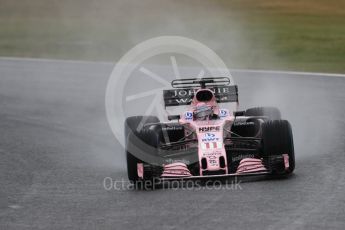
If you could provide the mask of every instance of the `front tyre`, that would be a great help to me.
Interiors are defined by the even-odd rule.
[[[290,174],[294,171],[295,167],[295,159],[293,138],[291,126],[289,122],[285,120],[273,120],[271,121],[267,121],[262,124],[262,137],[263,153],[263,157],[268,167],[272,170],[273,174]],[[283,154],[288,155],[289,161],[289,167],[285,169]]]
[[[140,150],[146,151],[144,150],[151,147],[145,145],[148,143],[152,148],[154,145],[158,145],[159,138],[157,138],[157,133],[154,132],[154,130],[150,131],[147,131],[148,128],[145,125],[152,123],[159,123],[159,118],[152,116],[133,116],[135,117],[130,117],[126,119],[125,124],[125,130],[126,146],[125,146],[127,165],[127,170],[128,178],[132,183],[138,181],[137,164],[144,162],[138,158],[136,152]]]

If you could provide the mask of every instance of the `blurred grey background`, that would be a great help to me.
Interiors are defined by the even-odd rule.
[[[7,0],[0,0],[0,56],[34,57],[66,59],[108,61],[115,62],[133,46],[147,39],[158,36],[169,35],[185,36],[200,41],[215,51],[227,64],[230,68],[275,69],[344,73],[345,56],[345,0],[339,0],[259,0],[147,0],[143,1],[133,0],[23,0],[19,1]]]

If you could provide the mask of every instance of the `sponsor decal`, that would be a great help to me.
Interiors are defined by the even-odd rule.
[[[218,164],[217,160],[209,159],[208,162],[211,166],[218,166]]]
[[[254,158],[254,154],[240,154],[240,155],[233,157],[232,156],[232,161],[239,161],[245,158]]]
[[[181,98],[179,99],[175,99],[176,103],[183,105],[190,104],[192,102],[192,98]]]
[[[178,98],[185,97],[190,97],[195,95],[193,94],[195,94],[197,90],[193,89],[175,89],[177,90],[173,90],[173,95],[171,96],[176,97],[180,97]]]
[[[217,138],[215,134],[211,133],[205,133],[204,138],[202,138],[202,141],[205,142],[210,142],[219,141],[220,139],[218,137]]]
[[[238,126],[252,125],[256,124],[253,122],[239,121],[236,122],[235,121],[233,125]]]
[[[165,131],[170,131],[175,130],[173,131],[178,130],[183,130],[183,126],[165,126],[167,127],[162,127],[162,130]]]
[[[199,132],[215,132],[220,131],[220,126],[208,126],[204,127],[199,127]]]
[[[183,163],[187,165],[191,164],[190,163],[190,161],[185,159],[180,159],[176,160],[178,159],[166,158],[164,162],[167,164],[178,163]]]
[[[175,89],[177,90],[173,90],[173,95],[171,96],[180,98],[187,97],[193,97],[197,91],[199,89]],[[230,93],[230,87],[228,86],[218,86],[220,87],[213,88],[209,88],[214,94],[219,95],[225,95]]]
[[[228,116],[228,110],[222,109],[220,111],[220,115],[219,113],[220,117],[224,117]]]
[[[193,113],[189,111],[185,113],[185,119],[188,120],[194,119],[193,118]]]
[[[222,155],[222,152],[217,150],[217,148],[215,151],[209,152],[205,152],[204,151],[203,156],[208,157],[213,156],[217,156]]]
[[[173,90],[164,90],[163,93],[164,100],[166,105],[170,106],[175,105],[187,105],[191,104],[192,101],[194,96],[198,90],[199,89],[175,89]],[[207,88],[212,91],[216,98],[217,102],[231,102],[231,95],[236,95],[234,91],[234,86],[220,86],[212,88]]]

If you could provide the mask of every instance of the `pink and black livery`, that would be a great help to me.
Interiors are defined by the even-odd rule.
[[[126,149],[128,176],[130,181],[135,182],[155,179],[160,182],[175,180],[186,180],[258,175],[290,175],[295,167],[295,159],[292,132],[289,122],[281,119],[280,111],[273,107],[257,107],[248,109],[244,111],[231,111],[223,106],[234,102],[238,107],[238,89],[236,85],[231,85],[228,77],[219,78],[181,79],[172,81],[172,90],[164,90],[163,95],[166,107],[175,106],[187,106],[186,111],[178,115],[168,116],[169,122],[160,122],[158,118],[153,116],[137,116],[127,118],[125,122]]]

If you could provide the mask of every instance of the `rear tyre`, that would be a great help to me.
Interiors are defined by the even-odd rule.
[[[126,143],[125,141],[126,148],[125,146],[127,165],[127,170],[128,178],[130,181],[135,183],[138,179],[137,166],[138,163],[144,163],[141,159],[137,158],[135,152],[139,149],[144,150],[147,144],[151,146],[158,145],[159,139],[157,137],[157,133],[155,133],[155,130],[150,130],[150,128],[145,127],[145,124],[154,123],[159,123],[159,118],[152,116],[133,116],[135,117],[130,117],[126,119],[125,124],[125,133]]]
[[[271,120],[280,120],[281,118],[281,114],[278,108],[272,107],[253,107],[255,108],[250,108],[245,111],[245,115],[248,116],[266,116]]]
[[[263,153],[263,157],[269,168],[271,168],[274,174],[290,174],[294,171],[295,167],[295,157],[294,150],[293,137],[290,123],[285,120],[273,120],[271,121],[266,121],[262,126],[262,135]],[[286,153],[289,157],[289,168],[285,169],[282,155]]]

